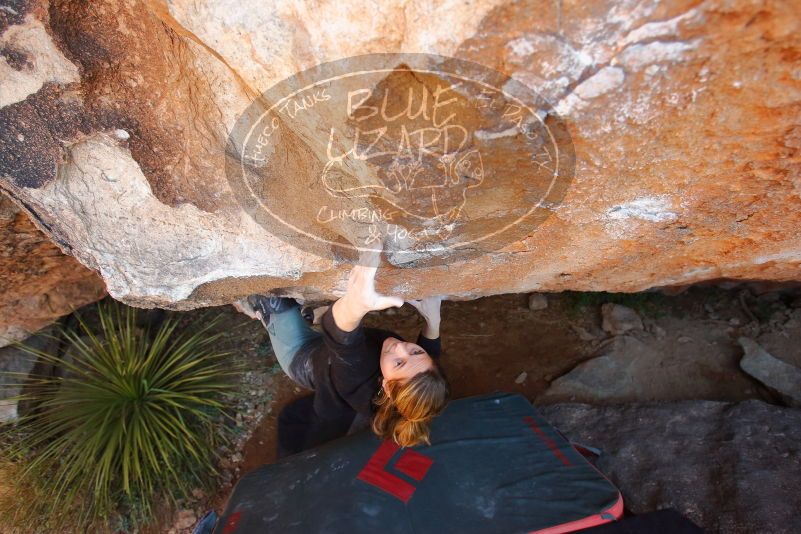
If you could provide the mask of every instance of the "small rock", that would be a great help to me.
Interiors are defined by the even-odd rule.
[[[738,340],[744,351],[744,355],[740,362],[741,369],[757,380],[778,393],[791,405],[801,408],[801,369],[776,358],[765,350],[752,339],[741,336]]]
[[[579,336],[580,340],[585,341],[593,341],[598,338],[593,334],[582,327],[577,325],[572,325],[571,323],[570,327]]]
[[[782,310],[778,310],[773,312],[769,320],[769,322],[775,325],[779,325],[784,323],[788,318],[787,314]]]
[[[732,318],[728,321],[729,325],[736,326],[740,325],[741,323],[741,322],[738,318],[734,317],[735,318]]]
[[[740,328],[740,333],[744,336],[753,338],[758,337],[762,329],[758,321],[751,321],[745,325]]]
[[[601,307],[601,315],[603,319],[601,326],[605,331],[615,336],[622,334],[631,330],[643,330],[642,320],[635,311],[628,307],[608,302]]]
[[[548,307],[548,303],[546,295],[539,293],[533,293],[529,295],[528,302],[528,306],[530,310],[534,311],[546,309]]]
[[[653,332],[655,336],[659,339],[663,339],[666,335],[667,334],[665,329],[660,326],[655,324],[653,327]]]
[[[197,521],[196,513],[192,510],[186,509],[180,509],[176,515],[176,521],[174,525],[175,529],[181,530],[188,529],[193,527]]]
[[[643,330],[643,324],[639,315],[632,309],[622,305],[611,303],[606,303],[601,306],[602,320],[602,329],[614,335],[619,335],[633,329]]]
[[[516,385],[517,384],[521,384],[526,381],[527,376],[527,372],[524,371],[519,374],[515,380]]]
[[[692,338],[686,336],[682,336],[677,339],[678,343],[687,343],[693,341]]]

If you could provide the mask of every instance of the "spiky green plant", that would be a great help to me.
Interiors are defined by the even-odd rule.
[[[14,503],[13,509],[0,510],[0,514],[23,526],[35,523],[41,528],[46,520],[52,527],[100,525],[124,507],[147,521],[158,503],[173,503],[189,494],[193,488],[206,487],[215,470],[217,447],[225,436],[220,427],[225,399],[233,393],[239,368],[231,362],[232,353],[217,349],[224,332],[214,332],[217,320],[206,321],[201,325],[181,325],[180,316],[169,317],[153,331],[136,327],[136,310],[112,302],[98,305],[99,329],[95,332],[79,317],[79,328],[60,333],[73,349],[71,358],[22,347],[40,360],[63,370],[62,376],[35,376],[20,398],[33,407],[7,432],[6,460],[14,461],[18,474],[17,487],[49,494],[47,499]]]

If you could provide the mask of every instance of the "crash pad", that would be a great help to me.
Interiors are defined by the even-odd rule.
[[[392,442],[380,440],[368,431],[345,437],[254,470],[239,480],[215,529],[215,534],[340,532],[427,533],[458,532],[462,533],[569,532],[615,520],[623,514],[623,503],[619,491],[576,450],[521,395],[498,393],[452,401],[432,425],[430,446],[400,448]]]

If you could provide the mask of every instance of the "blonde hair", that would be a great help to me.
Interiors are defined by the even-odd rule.
[[[429,437],[431,420],[440,413],[447,403],[449,395],[449,389],[446,380],[436,368],[419,373],[404,383],[397,380],[387,381],[374,402],[378,409],[372,421],[373,432],[385,439],[391,439],[402,447],[409,447],[423,443],[430,444]]]

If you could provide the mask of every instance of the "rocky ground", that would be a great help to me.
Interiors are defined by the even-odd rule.
[[[801,520],[798,511],[801,506],[801,410],[750,400],[734,403],[697,400],[652,403],[637,402],[608,406],[568,403],[540,407],[542,414],[572,440],[581,443],[589,443],[603,451],[595,464],[621,490],[627,511],[637,514],[665,508],[675,509],[711,533],[779,533],[794,534],[801,531]]]
[[[630,294],[588,293],[561,293],[531,296],[522,294],[501,295],[470,301],[447,301],[443,303],[443,362],[456,398],[498,390],[521,393],[539,406],[552,405],[567,426],[587,410],[616,405],[636,406],[655,402],[669,411],[673,401],[718,401],[715,405],[753,399],[780,406],[792,405],[801,388],[792,392],[792,371],[801,367],[801,290],[768,291],[758,285],[727,287],[711,286],[696,286],[672,297],[659,292]],[[249,370],[244,374],[233,424],[236,441],[224,452],[218,493],[209,496],[201,492],[173,517],[163,517],[163,526],[153,532],[188,532],[203,512],[211,507],[221,511],[232,486],[242,474],[276,458],[276,415],[287,402],[305,393],[280,371],[264,327],[228,306],[213,309],[224,318],[220,327],[227,332],[225,344],[236,348]],[[407,338],[415,337],[422,323],[413,307],[370,314],[366,325],[392,329]],[[740,367],[746,347],[750,355],[749,374]],[[577,402],[590,404],[578,412],[562,412]],[[652,499],[637,509],[641,511],[658,502]],[[697,408],[709,417],[708,413],[722,408]],[[721,527],[726,532],[740,531]]]

